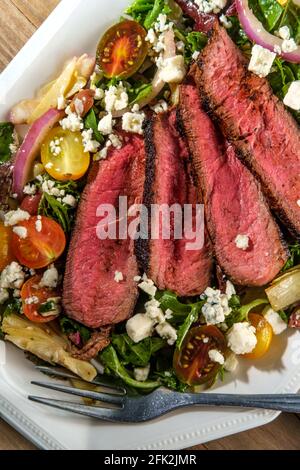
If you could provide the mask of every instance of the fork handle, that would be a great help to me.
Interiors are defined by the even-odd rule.
[[[177,403],[178,407],[193,405],[220,406],[254,408],[258,408],[294,413],[300,413],[300,395],[294,394],[277,394],[266,395],[264,394],[252,395],[222,394],[210,393],[202,393],[198,394],[181,394],[181,399],[179,398]]]

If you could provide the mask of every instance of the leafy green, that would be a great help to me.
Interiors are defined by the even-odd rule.
[[[168,371],[160,372],[156,372],[155,371],[154,376],[159,378],[160,383],[170,389],[180,392],[184,392],[188,389],[188,385],[180,381],[173,370],[166,370]]]
[[[181,10],[178,6],[174,0],[134,0],[134,2],[129,6],[125,12],[126,14],[131,16],[134,20],[142,24],[146,29],[150,29],[157,20],[160,14],[166,14],[171,19],[177,19],[181,14]]]
[[[289,317],[285,311],[284,310],[280,310],[277,312],[278,314],[284,322],[288,324]]]
[[[99,132],[98,128],[98,124],[96,114],[94,109],[92,108],[89,112],[85,118],[84,123],[85,130],[86,129],[92,129],[94,137],[99,143],[103,143],[104,139],[103,135]]]
[[[10,148],[10,145],[13,144],[14,138],[14,127],[12,123],[6,122],[0,122],[0,163],[3,163],[9,161],[12,155]]]
[[[148,364],[152,356],[166,345],[166,343],[163,339],[154,337],[150,337],[145,339],[138,343],[134,343],[128,335],[125,333],[123,334],[113,334],[112,339],[112,343],[115,348],[116,349],[123,364],[130,364],[135,366],[144,367]]]
[[[237,16],[232,16],[227,18],[231,21],[232,26],[227,30],[230,36],[237,46],[245,52],[243,53],[248,53],[250,56],[251,50],[251,43],[245,32],[241,26],[239,20]]]
[[[143,83],[141,84],[139,83],[133,87],[130,87],[127,91],[129,98],[130,106],[135,105],[133,104],[138,103],[146,98],[151,94],[152,90],[152,84],[150,83]]]
[[[277,1],[278,0],[258,0],[258,4],[261,12],[262,12],[263,17],[266,28],[269,31],[273,31],[278,23],[279,19],[280,19],[284,9]]]
[[[197,303],[193,306],[190,312],[186,318],[184,322],[180,327],[177,334],[177,338],[176,347],[179,349],[181,349],[184,340],[188,332],[191,327],[198,319],[201,309],[205,302],[205,301]]]
[[[6,301],[2,306],[1,304],[0,313],[0,339],[4,339],[4,334],[1,328],[2,321],[4,317],[13,313],[21,313],[22,308],[22,304],[21,300],[17,298],[12,297]]]
[[[122,380],[124,381],[124,383],[131,387],[139,389],[146,391],[150,391],[160,386],[160,381],[150,381],[140,382],[132,378],[128,370],[123,366],[118,357],[117,353],[115,349],[112,345],[110,345],[103,350],[99,356],[100,359],[105,368],[107,373],[111,372]]]
[[[295,243],[295,244],[289,246],[290,256],[286,262],[282,270],[284,272],[299,264],[300,264],[300,245],[299,243]]]
[[[42,303],[38,308],[38,313],[42,314],[43,313],[47,313],[55,310],[56,309],[56,305],[55,305],[54,301],[49,301]]]
[[[232,327],[234,323],[240,322],[247,321],[248,315],[250,311],[254,308],[263,304],[267,304],[270,302],[266,299],[257,299],[245,305],[241,306],[240,302],[238,303],[236,298],[233,305],[233,303],[228,305],[232,308],[232,312],[227,316],[225,321],[227,325],[230,329]],[[233,296],[236,297],[238,296]]]
[[[208,38],[204,33],[194,31],[186,33],[184,30],[180,30],[175,28],[175,34],[176,38],[180,40],[184,43],[185,47],[184,54],[185,60],[187,64],[191,62],[193,53],[197,51],[201,51],[205,46],[207,44]]]
[[[63,316],[59,318],[60,325],[62,332],[68,336],[69,335],[73,333],[79,332],[82,340],[85,344],[90,338],[92,333],[90,329],[71,319],[65,316]]]
[[[188,304],[181,303],[178,299],[177,295],[170,291],[162,291],[157,294],[157,298],[163,311],[165,311],[169,309],[172,310],[173,314],[172,318],[169,322],[176,323],[180,323],[184,321],[191,310],[191,306]]]

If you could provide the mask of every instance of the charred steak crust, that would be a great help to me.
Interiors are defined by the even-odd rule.
[[[153,129],[154,121],[154,115],[145,121],[143,126],[144,130],[144,142],[146,155],[145,174],[145,180],[143,198],[143,203],[149,212],[150,214],[151,205],[153,202],[153,183],[155,176],[155,167],[156,153],[154,143],[154,133]],[[137,258],[140,269],[144,272],[147,272],[149,268],[150,258],[150,251],[149,246],[150,242],[149,237],[149,232],[141,234],[143,235],[135,241],[135,254]],[[145,228],[150,219],[148,219],[144,225]],[[141,217],[144,217],[143,213]]]
[[[300,132],[299,127],[291,115],[285,108],[283,104],[273,93],[268,81],[255,75],[248,71],[246,59],[232,41],[225,30],[216,25],[208,44],[197,61],[197,69],[193,69],[193,75],[200,90],[203,107],[220,127],[229,142],[233,144],[236,150],[236,154],[261,183],[262,188],[271,208],[295,237],[300,238],[300,212],[297,202],[300,192]],[[231,69],[223,67],[223,56],[220,61],[220,55],[226,55],[226,62],[230,64]],[[222,93],[217,92],[223,82],[225,87]],[[276,172],[281,174],[278,179]],[[217,55],[218,61],[214,60]]]
[[[202,191],[205,208],[206,221],[216,258],[223,271],[237,284],[246,285],[263,285],[272,280],[282,267],[287,259],[287,250],[278,226],[273,219],[259,184],[248,170],[243,165],[236,156],[232,146],[228,145],[203,110],[202,103],[193,78],[190,76],[180,88],[180,116],[190,147],[193,158],[193,162],[198,181],[198,186]],[[246,252],[237,248],[234,241],[239,233],[249,233],[252,246]],[[227,188],[226,194],[223,188]]]

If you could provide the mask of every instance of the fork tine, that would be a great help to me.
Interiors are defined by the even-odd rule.
[[[99,401],[111,404],[122,406],[123,404],[123,398],[119,395],[111,395],[111,394],[92,391],[80,389],[55,383],[45,382],[32,381],[31,383],[34,385],[53,390],[62,392],[81,397]]]
[[[55,367],[41,366],[36,366],[36,369],[48,375],[69,379],[81,380],[85,382],[84,380],[77,376],[76,375],[64,370],[61,370]],[[87,382],[94,385],[98,385],[109,389],[114,392],[116,392],[121,395],[126,395],[126,389],[122,387],[117,386],[96,378],[91,382]]]
[[[65,401],[57,400],[34,396],[28,396],[28,399],[34,402],[38,403],[58,409],[75,413],[94,418],[101,419],[107,421],[122,421],[121,417],[121,413],[117,410],[112,409],[95,407],[91,406],[72,403]]]

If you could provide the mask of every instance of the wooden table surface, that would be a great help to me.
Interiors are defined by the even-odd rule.
[[[58,3],[60,0],[0,0],[0,71],[2,71]],[[281,414],[277,420],[263,427],[252,430],[195,447],[194,449],[201,450],[252,450],[256,449],[285,450],[300,450],[300,417],[296,415]],[[34,449],[36,448],[2,420],[0,418],[0,450],[25,450]]]

